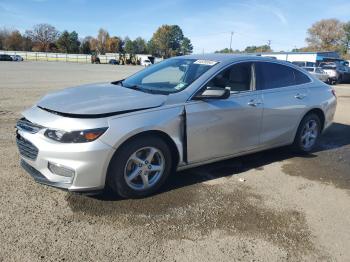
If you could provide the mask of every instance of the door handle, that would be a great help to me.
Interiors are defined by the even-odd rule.
[[[307,96],[304,94],[297,93],[294,97],[297,99],[300,99],[301,100],[305,98]]]
[[[249,106],[256,107],[261,104],[263,103],[255,100],[252,100],[247,103]]]

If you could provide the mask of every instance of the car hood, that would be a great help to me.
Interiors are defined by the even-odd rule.
[[[65,89],[57,92],[51,93],[43,97],[37,104],[37,106],[44,110],[54,113],[70,117],[103,117],[140,110],[158,107],[162,105],[166,101],[167,97],[166,95],[152,94],[123,87],[122,86],[109,83],[104,83],[102,84],[96,84],[84,85]]]

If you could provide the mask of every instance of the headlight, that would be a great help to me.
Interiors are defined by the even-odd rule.
[[[106,126],[105,128],[101,128],[93,129],[78,131],[67,132],[59,130],[47,129],[44,134],[47,137],[53,140],[64,143],[79,143],[90,142],[95,140],[103,134],[108,128]]]

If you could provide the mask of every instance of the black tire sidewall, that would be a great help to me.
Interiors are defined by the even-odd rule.
[[[321,123],[320,119],[317,114],[311,113],[309,113],[303,118],[298,128],[293,145],[294,149],[298,152],[304,153],[308,153],[312,151],[315,147],[319,138],[321,131]],[[308,149],[304,148],[304,147],[302,144],[301,137],[303,129],[306,123],[310,121],[311,120],[315,120],[317,123],[318,131],[316,140],[313,146]]]
[[[119,195],[126,198],[135,198],[144,197],[152,194],[156,192],[164,183],[170,174],[172,170],[172,157],[171,152],[166,142],[161,139],[151,136],[143,136],[134,139],[121,146],[117,151],[111,161],[108,172],[107,182],[110,187]],[[154,186],[148,189],[140,191],[135,190],[128,186],[125,180],[124,175],[124,169],[127,162],[130,156],[139,149],[144,147],[154,147],[160,150],[164,156],[165,164],[165,168],[161,178]]]

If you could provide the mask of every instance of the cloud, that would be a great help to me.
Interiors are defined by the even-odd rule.
[[[270,8],[271,11],[282,23],[286,25],[287,23],[288,25],[288,22],[286,18],[282,12],[278,9],[274,8]]]

